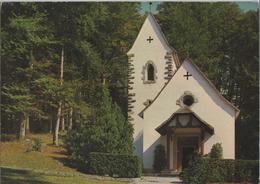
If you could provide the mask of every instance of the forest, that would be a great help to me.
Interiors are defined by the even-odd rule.
[[[73,140],[84,139],[82,149],[87,152],[94,151],[117,153],[132,153],[132,126],[127,121],[127,79],[128,63],[126,54],[134,42],[146,15],[140,15],[140,3],[87,2],[75,3],[70,2],[64,3],[53,2],[29,3],[10,3],[4,2],[1,9],[1,134],[16,134],[21,140],[30,132],[49,132],[53,134],[53,144],[59,145],[59,134],[67,135],[67,145],[73,147]],[[216,86],[223,96],[240,109],[240,115],[236,123],[236,158],[245,159],[258,159],[259,119],[259,70],[259,11],[243,11],[234,3],[190,3],[162,2],[158,8],[158,12],[155,16],[171,45],[178,51],[180,62],[189,56]]]

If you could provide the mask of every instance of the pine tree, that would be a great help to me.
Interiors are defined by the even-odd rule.
[[[19,131],[18,135],[19,139],[23,139],[25,137],[26,125],[26,120],[28,116],[33,114],[42,115],[42,113],[36,106],[35,108],[34,100],[34,96],[33,96],[29,93],[29,89],[25,86],[21,84],[17,85],[16,83],[16,85],[4,86],[2,92],[3,98],[4,96],[5,103],[2,107],[4,111],[4,112],[8,113],[13,114],[19,117]]]
[[[35,100],[34,94],[31,88],[31,81],[40,74],[35,75],[34,68],[34,64],[39,60],[43,61],[50,57],[49,53],[50,49],[46,46],[51,42],[52,35],[45,23],[46,23],[45,14],[38,11],[34,3],[29,4],[27,3],[3,3],[2,22],[2,28],[1,32],[2,40],[4,43],[1,48],[2,60],[1,64],[2,68],[2,78],[3,92],[1,93],[2,97],[2,106],[6,111],[3,112],[12,112],[15,118],[10,118],[6,120],[15,121],[18,117],[20,124],[20,137],[23,138],[25,134],[24,128],[29,122],[30,116],[36,114],[33,112],[42,112]],[[42,117],[41,113],[37,113]]]
[[[67,136],[65,140],[65,146],[72,158],[81,160],[85,162],[88,158],[88,154],[91,152],[119,153],[126,154],[132,154],[132,136],[133,128],[128,123],[125,118],[120,111],[118,106],[112,102],[111,98],[109,95],[108,88],[101,86],[99,88],[100,93],[95,95],[100,99],[94,111],[83,125],[78,127],[76,130],[70,132]]]

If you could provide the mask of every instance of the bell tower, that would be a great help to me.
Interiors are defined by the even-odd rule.
[[[143,129],[142,118],[138,115],[141,111],[152,103],[154,99],[168,81],[173,75],[179,66],[180,64],[178,58],[177,53],[174,48],[171,47],[166,39],[154,17],[151,13],[147,13],[146,18],[138,35],[131,49],[127,52],[128,60],[128,121],[133,124],[134,130],[134,146],[135,152],[141,159],[143,154],[143,134],[145,133]]]

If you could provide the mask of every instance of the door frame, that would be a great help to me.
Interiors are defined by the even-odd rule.
[[[178,135],[176,136],[176,140],[177,146],[176,144],[177,152],[176,159],[177,163],[177,167],[176,167],[178,171],[181,171],[182,170],[182,166],[183,148],[186,147],[193,147],[195,150],[197,147],[198,151],[200,151],[200,147],[201,137],[199,134],[185,134],[183,135]],[[187,137],[196,137],[198,141],[197,140],[197,145],[184,145],[180,147],[178,145],[179,143],[178,142],[180,138],[185,138]]]

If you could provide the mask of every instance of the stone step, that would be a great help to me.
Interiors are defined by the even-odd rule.
[[[179,176],[180,172],[178,172],[171,170],[164,170],[159,173],[149,172],[144,172],[143,175],[146,176],[165,176],[165,177],[169,176],[176,177],[174,176]]]
[[[159,174],[166,176],[179,176],[180,172],[175,171],[171,170],[167,170],[169,169],[161,171],[161,173]]]

